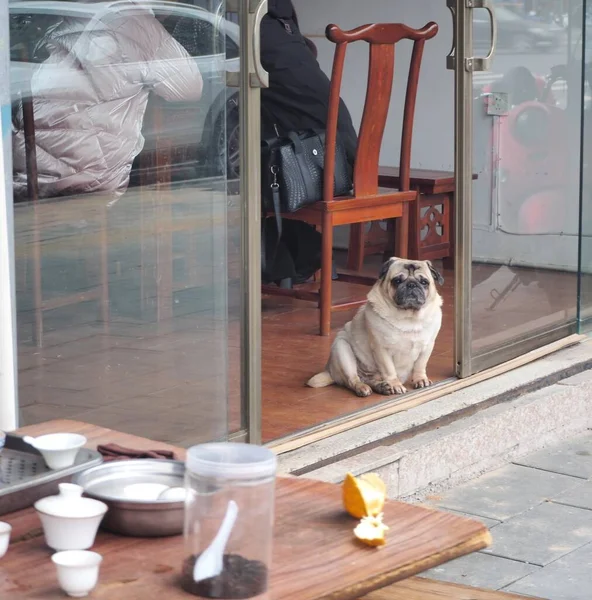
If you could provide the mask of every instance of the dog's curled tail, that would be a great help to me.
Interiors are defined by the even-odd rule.
[[[326,387],[334,383],[333,379],[328,371],[324,371],[314,376],[307,382],[307,386],[314,388],[319,388]]]

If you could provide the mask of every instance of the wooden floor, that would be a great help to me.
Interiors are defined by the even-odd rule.
[[[263,436],[266,441],[277,439],[292,433],[384,401],[385,397],[374,394],[367,398],[359,398],[348,390],[334,386],[317,389],[305,387],[306,380],[324,368],[334,336],[344,324],[351,319],[355,311],[340,312],[333,315],[332,330],[334,334],[329,337],[319,337],[318,332],[318,311],[311,303],[276,297],[266,297],[263,301],[262,313],[263,333],[262,379],[263,393]],[[453,359],[453,329],[454,307],[453,302],[454,280],[452,271],[444,272],[445,283],[441,291],[444,299],[444,313],[443,326],[437,340],[435,349],[428,367],[428,375],[435,383],[454,376]],[[335,299],[353,300],[364,296],[369,289],[357,285],[338,283],[334,286]],[[378,272],[380,262],[372,257],[368,261],[368,272]]]
[[[385,398],[374,394],[367,398],[358,398],[348,390],[333,386],[319,389],[306,388],[305,383],[309,377],[322,370],[328,356],[331,344],[339,328],[352,318],[354,311],[333,314],[332,336],[324,338],[318,335],[318,311],[311,303],[276,297],[268,297],[263,300],[262,314],[263,346],[262,380],[263,394],[263,439],[270,441],[382,402]],[[476,350],[493,345],[499,345],[539,326],[544,327],[575,318],[576,278],[575,273],[538,270],[516,269],[490,264],[475,264],[473,268],[473,346]],[[446,282],[440,291],[443,297],[443,322],[428,368],[428,375],[435,383],[454,377],[453,341],[454,329],[454,271],[442,270]],[[335,299],[347,300],[360,298],[368,290],[361,286],[338,283],[334,286]],[[367,274],[378,273],[380,262],[379,257],[368,257],[364,268]],[[336,251],[337,264],[345,263],[345,254]]]

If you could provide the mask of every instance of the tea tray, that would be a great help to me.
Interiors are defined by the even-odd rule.
[[[4,449],[0,452],[0,515],[2,515],[31,506],[40,498],[57,493],[58,489],[58,484],[70,480],[74,474],[102,463],[102,456],[96,451],[81,447],[77,455],[75,464],[70,467],[63,469],[52,470],[47,467],[42,456],[39,451],[23,441],[21,436],[8,433]]]

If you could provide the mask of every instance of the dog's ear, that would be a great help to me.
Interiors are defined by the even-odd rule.
[[[386,276],[392,264],[396,259],[395,257],[392,257],[382,264],[380,271],[378,276],[379,280],[383,280]]]
[[[428,260],[426,263],[433,277],[435,282],[440,285],[444,285],[444,279],[440,272],[434,267],[432,263]]]

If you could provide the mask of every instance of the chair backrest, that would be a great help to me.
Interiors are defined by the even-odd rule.
[[[324,180],[324,200],[333,199],[336,140],[340,95],[347,45],[352,42],[364,41],[369,44],[369,67],[365,102],[359,134],[354,173],[354,190],[357,198],[378,193],[378,176],[380,152],[390,104],[395,64],[395,45],[404,38],[414,41],[408,76],[403,121],[400,160],[400,190],[409,191],[409,177],[412,131],[419,74],[425,41],[434,37],[438,31],[438,24],[431,22],[418,31],[400,23],[364,25],[349,31],[343,31],[336,25],[329,25],[326,30],[326,37],[336,45],[332,72],[327,123]]]

